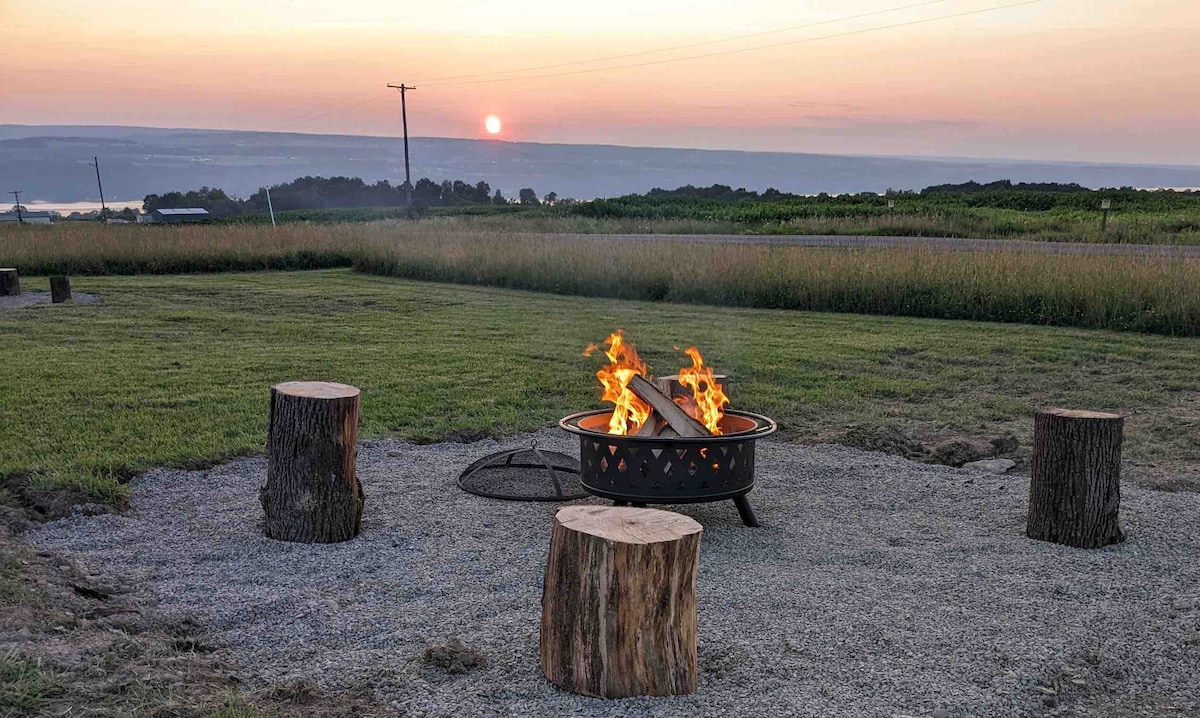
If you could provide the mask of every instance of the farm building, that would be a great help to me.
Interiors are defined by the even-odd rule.
[[[156,209],[151,211],[143,221],[151,223],[193,223],[210,221],[212,217],[207,210],[200,208],[174,208],[170,209]]]
[[[6,212],[0,212],[0,222],[10,222],[17,223],[19,220],[29,224],[50,224],[53,220],[53,216],[51,212],[45,211],[27,211],[23,210],[18,218],[18,213],[14,211]]]

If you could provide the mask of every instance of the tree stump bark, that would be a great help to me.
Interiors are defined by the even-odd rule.
[[[267,445],[268,465],[266,484],[259,491],[265,515],[265,535],[272,539],[311,543],[334,543],[354,538],[360,529],[364,498],[356,473],[356,448],[359,418],[359,389],[348,385],[324,382],[287,382],[272,387]]]
[[[1114,414],[1048,408],[1036,414],[1027,524],[1027,537],[1081,548],[1097,548],[1122,541],[1124,537],[1119,527],[1120,467],[1123,432],[1123,417]]]
[[[543,671],[550,681],[572,692],[605,698],[690,694],[695,690],[698,676],[696,578],[702,526],[686,516],[661,510],[583,505],[564,508],[555,517],[543,591],[540,648]]]
[[[21,294],[18,269],[12,268],[0,268],[0,296],[17,296]]]
[[[64,303],[72,298],[69,278],[65,276],[52,276],[50,279],[50,284],[52,303]]]

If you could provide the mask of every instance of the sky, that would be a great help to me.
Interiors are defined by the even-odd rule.
[[[1200,0],[1032,0],[939,0],[608,0],[602,3],[567,0],[337,0],[109,0],[0,0],[0,124],[96,124],[259,130],[399,136],[400,99],[387,83],[417,85],[407,97],[410,135],[523,141],[858,154],[1200,164]],[[486,135],[484,121],[489,114],[502,118],[501,134]]]

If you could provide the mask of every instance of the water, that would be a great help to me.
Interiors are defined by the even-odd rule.
[[[36,201],[22,201],[21,205],[31,211],[55,211],[67,216],[72,212],[83,212],[100,211],[101,203],[97,201],[59,202],[34,200]],[[140,199],[124,200],[110,201],[106,203],[109,210],[118,211],[128,207],[140,210],[144,201]]]

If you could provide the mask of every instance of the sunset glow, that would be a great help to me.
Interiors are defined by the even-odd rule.
[[[1200,144],[1178,138],[1200,136],[1200,4],[1192,0],[1046,1],[993,10],[1016,0],[948,0],[920,5],[902,0],[814,0],[802,4],[780,0],[617,0],[589,4],[530,0],[519,9],[480,0],[420,4],[354,0],[331,5],[314,0],[253,4],[228,0],[161,2],[118,0],[101,6],[77,0],[6,4],[4,83],[0,82],[4,122],[36,124],[115,124],[399,136],[399,98],[385,84],[405,82],[419,87],[408,99],[409,129],[416,136],[478,137],[479,105],[506,119],[508,140],[818,152],[1200,163]]]
[[[485,120],[485,129],[488,134],[498,134],[501,130],[501,122],[500,118],[494,115],[489,115]]]

